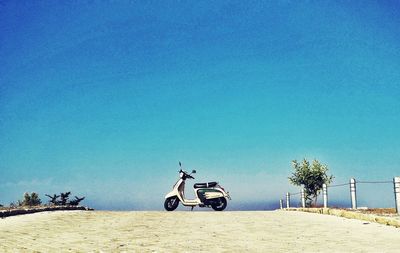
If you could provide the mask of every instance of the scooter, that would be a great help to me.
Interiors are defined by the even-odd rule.
[[[179,173],[179,177],[178,181],[173,185],[173,190],[166,195],[165,198],[164,206],[167,211],[171,211],[175,210],[178,206],[181,201],[182,205],[192,207],[191,211],[195,206],[204,207],[210,207],[216,211],[221,211],[225,209],[227,205],[227,199],[231,200],[229,193],[221,186],[217,182],[199,183],[194,184],[195,199],[186,199],[184,193],[185,183],[186,179],[195,179],[191,174],[195,174],[197,170],[192,170],[192,173],[190,174],[182,169],[181,162],[179,162],[180,169]]]

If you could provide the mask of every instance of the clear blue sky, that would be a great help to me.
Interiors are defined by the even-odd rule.
[[[292,1],[286,0],[267,3],[235,1],[224,2],[118,1],[82,1],[67,3],[48,1],[0,1],[0,203],[6,204],[19,198],[26,191],[37,191],[41,194],[71,190],[74,194],[87,196],[86,203],[98,208],[117,209],[161,209],[164,195],[176,180],[179,159],[190,169],[198,169],[196,181],[217,180],[232,193],[232,206],[277,202],[287,190],[296,191],[286,180],[291,171],[290,161],[294,159],[317,159],[327,164],[336,177],[335,183],[347,182],[350,177],[365,180],[390,180],[400,173],[400,5],[394,1]],[[361,186],[363,205],[392,206],[394,201],[392,186]],[[346,188],[336,199],[349,199]]]

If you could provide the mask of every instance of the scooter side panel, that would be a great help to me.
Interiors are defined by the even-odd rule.
[[[216,189],[211,189],[205,188],[203,189],[199,189],[198,192],[199,198],[204,200],[205,199],[212,199],[217,198],[224,197],[224,195],[221,191]]]
[[[220,192],[209,192],[205,193],[205,195],[206,199],[210,199],[219,198],[225,196]]]

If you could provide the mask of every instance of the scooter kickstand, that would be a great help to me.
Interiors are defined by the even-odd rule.
[[[194,207],[195,206],[191,206],[191,211],[193,211]]]

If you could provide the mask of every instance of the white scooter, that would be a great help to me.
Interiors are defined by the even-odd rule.
[[[167,211],[171,211],[175,210],[178,206],[180,201],[184,206],[192,207],[192,211],[195,206],[204,207],[210,207],[217,211],[221,211],[225,209],[227,205],[227,199],[231,199],[228,192],[216,182],[200,183],[194,184],[194,190],[196,198],[191,200],[189,199],[185,199],[184,193],[185,183],[185,179],[195,179],[192,175],[185,171],[181,168],[179,172],[179,178],[173,187],[173,190],[166,195],[165,198],[164,206]],[[192,174],[197,173],[193,169]],[[182,164],[179,162],[180,168]]]

